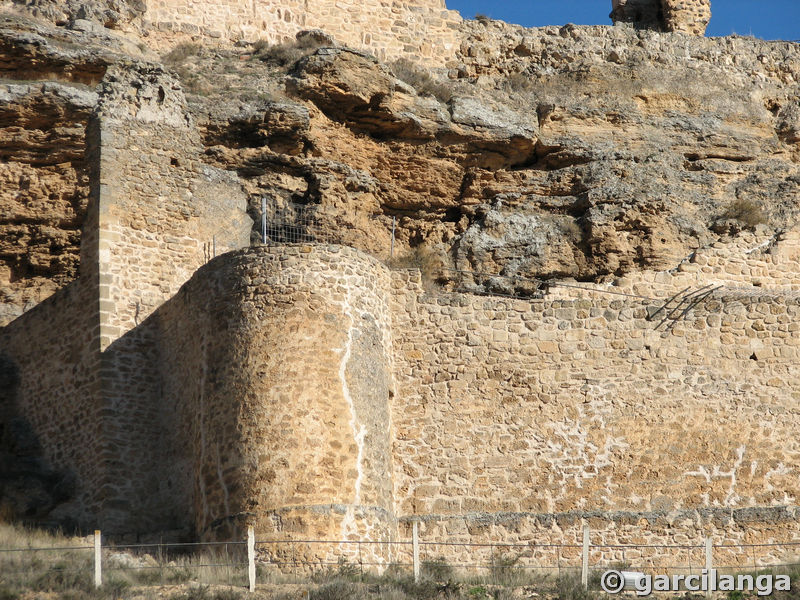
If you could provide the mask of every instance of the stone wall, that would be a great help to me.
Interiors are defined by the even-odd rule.
[[[632,23],[638,27],[703,36],[711,17],[711,0],[613,0],[611,17],[615,22],[627,22]]]
[[[337,1],[327,0],[310,3],[300,0],[281,1],[263,0],[210,2],[205,0],[147,0],[146,25],[159,31],[198,35],[222,41],[256,40],[263,39],[271,43],[291,41],[300,30],[322,29],[334,36],[339,43],[371,51],[382,59],[392,59],[404,56],[423,60],[452,55],[458,43],[458,30],[461,19],[456,11],[448,11],[443,0],[392,1],[372,0],[366,3],[351,0]]]
[[[186,110],[185,102],[176,81],[157,68],[144,67],[140,70],[110,69],[98,111],[101,150],[97,180],[100,191],[99,268],[104,277],[100,282],[102,325],[102,349],[139,323],[168,298],[203,264],[210,259],[214,246],[218,254],[249,244],[250,221],[244,211],[245,197],[234,175],[201,163],[202,144]]]
[[[175,425],[191,423],[181,451],[171,451],[195,474],[185,480],[198,534],[211,539],[240,535],[245,524],[255,524],[261,539],[409,539],[411,521],[419,520],[424,542],[578,544],[584,523],[592,527],[592,544],[699,544],[710,534],[718,544],[800,541],[796,517],[796,412],[791,407],[800,394],[797,379],[799,297],[787,292],[723,287],[690,308],[663,319],[663,300],[573,291],[532,301],[424,292],[418,272],[393,271],[351,249],[319,246],[275,246],[226,255],[200,270],[178,295],[151,317],[159,321],[164,406],[174,411]],[[662,566],[675,563],[674,550],[654,547],[620,557],[620,548],[598,547],[592,561],[636,560]],[[548,566],[577,559],[576,549],[525,549],[525,562]],[[479,549],[442,545],[435,550],[452,562],[491,561],[492,545]],[[347,549],[298,544],[293,549],[307,560],[329,559]],[[718,556],[728,564],[751,564],[752,553],[731,548]],[[791,548],[759,549],[758,562],[785,558]],[[403,550],[378,551],[377,560],[399,560]]]
[[[4,372],[4,385],[0,390],[0,440],[14,452],[19,450],[18,440],[8,438],[13,425],[30,438],[24,458],[55,474],[60,486],[60,507],[46,506],[55,510],[50,516],[51,520],[67,524],[93,519],[102,509],[95,491],[101,486],[104,471],[100,455],[103,441],[100,429],[99,382],[100,357],[93,342],[97,333],[94,288],[75,281],[0,330],[0,370]],[[28,486],[27,493],[35,496],[37,489]],[[6,479],[10,474],[0,472],[0,479]],[[13,515],[17,506],[7,506]],[[13,460],[23,460],[22,456],[12,456]]]
[[[204,539],[232,539],[252,523],[262,539],[405,540],[413,520],[420,521],[423,542],[490,543],[484,550],[442,545],[437,551],[453,563],[491,560],[491,543],[566,544],[578,541],[583,524],[591,526],[594,544],[695,544],[708,534],[718,543],[797,542],[797,413],[800,298],[789,289],[722,287],[684,311],[664,311],[668,283],[654,276],[663,288],[645,298],[558,287],[546,298],[530,300],[425,292],[417,271],[393,271],[355,250],[331,246],[255,247],[218,257],[202,268],[165,303],[106,348],[93,372],[89,357],[80,361],[83,385],[101,387],[83,409],[72,398],[82,390],[65,387],[55,409],[47,400],[73,361],[52,333],[61,327],[47,302],[2,332],[20,372],[17,404],[44,438],[50,458],[104,492],[86,498],[87,518],[100,515],[121,532],[181,529]],[[63,363],[50,379],[36,379],[42,361],[24,350],[23,331],[38,331]],[[525,550],[529,565],[572,560],[573,549]],[[299,544],[293,549],[307,560],[325,560],[351,549]],[[659,566],[675,559],[671,551],[663,548],[624,557]],[[376,545],[369,557],[383,563],[401,559],[403,552]],[[793,235],[759,252],[790,257]],[[618,548],[596,548],[592,561],[620,561]],[[76,440],[87,428],[103,431],[90,451]],[[763,547],[758,562],[784,557],[789,549]],[[750,563],[754,556],[730,549],[725,562]],[[261,558],[281,557],[276,546]],[[73,300],[74,311],[92,302]],[[710,260],[711,249],[694,264]]]
[[[711,18],[711,0],[662,0],[663,17],[665,29],[669,31],[701,36],[704,35]]]
[[[144,531],[180,528],[187,518],[166,509],[171,491],[166,481],[157,476],[163,456],[159,448],[174,432],[159,420],[161,383],[157,376],[159,357],[151,329],[140,326],[155,308],[167,301],[215,251],[220,253],[248,244],[251,221],[245,213],[245,197],[232,175],[202,164],[199,154],[202,146],[193,127],[177,84],[159,69],[144,66],[138,69],[110,69],[102,86],[101,98],[91,130],[99,148],[93,181],[97,200],[97,286],[99,305],[101,368],[101,391],[109,464],[104,497],[106,529]]]
[[[713,535],[717,541],[760,542],[800,540],[795,520],[770,515],[784,505],[795,511],[797,486],[794,400],[798,397],[797,370],[799,298],[778,293],[752,297],[720,290],[683,314],[679,311],[662,323],[661,302],[583,292],[582,298],[527,301],[465,296],[428,297],[420,292],[400,294],[415,282],[399,281],[397,298],[406,303],[397,307],[393,324],[398,395],[393,413],[397,513],[405,523],[418,517],[423,523],[423,539],[435,541],[568,543],[579,539],[582,523],[589,521],[595,534],[593,543],[699,544],[704,535]],[[736,518],[734,508],[766,507],[760,519]],[[459,558],[465,560],[471,550],[462,547]]]

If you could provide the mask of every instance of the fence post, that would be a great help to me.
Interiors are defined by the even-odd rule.
[[[418,528],[418,523],[415,519],[412,524],[412,536],[413,558],[413,571],[415,583],[419,583],[420,577],[419,549]]]
[[[256,584],[255,548],[255,541],[254,528],[249,525],[247,532],[247,543],[248,565],[249,589],[250,592],[254,592]]]
[[[713,565],[712,546],[712,537],[706,537],[705,542],[705,564],[706,572],[709,584],[707,585],[706,594],[707,599],[712,597],[712,589],[716,586],[711,583]]]
[[[590,537],[588,525],[584,525],[583,530],[582,566],[581,569],[581,583],[584,590],[588,590],[588,579],[589,557],[589,547]]]
[[[102,555],[101,534],[101,530],[95,530],[94,535],[94,581],[96,589],[102,587]]]

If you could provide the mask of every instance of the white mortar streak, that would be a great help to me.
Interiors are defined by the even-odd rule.
[[[350,423],[358,450],[356,462],[357,475],[355,483],[353,504],[358,506],[361,502],[361,488],[364,476],[363,469],[363,459],[366,430],[362,424],[359,428],[355,407],[346,378],[346,369],[350,359],[353,339],[353,330],[355,326],[355,319],[352,313],[350,301],[350,293],[348,289],[342,306],[343,312],[350,321],[345,346],[337,351],[342,352],[342,358],[339,369],[339,376],[341,381],[343,396],[348,406],[351,416]],[[342,533],[345,537],[349,531],[355,532],[354,506],[348,508],[347,513],[342,523]]]
[[[731,481],[729,491],[725,501],[725,506],[733,506],[738,499],[738,497],[735,492],[737,482],[736,475],[737,470],[742,466],[744,459],[744,455],[747,447],[743,445],[737,448],[737,458],[730,472]]]

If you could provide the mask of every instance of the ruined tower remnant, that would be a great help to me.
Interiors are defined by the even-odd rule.
[[[711,6],[710,0],[613,0],[613,9],[610,16],[616,22],[626,22],[633,23],[638,27],[669,32],[679,32],[691,35],[703,36],[711,17]]]

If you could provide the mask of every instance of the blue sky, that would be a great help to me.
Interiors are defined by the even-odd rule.
[[[448,8],[458,10],[466,18],[473,18],[477,12],[498,19],[527,26],[562,25],[567,23],[584,24],[610,24],[609,14],[611,9],[611,0],[525,0],[521,2],[512,0],[446,0]],[[734,33],[770,39],[800,40],[800,0],[712,0],[712,19],[707,32],[710,36],[728,35]]]

